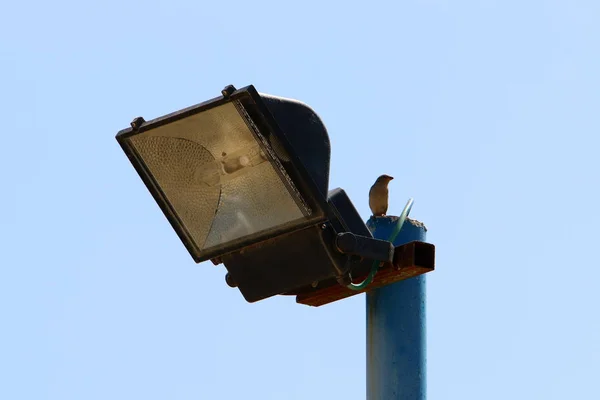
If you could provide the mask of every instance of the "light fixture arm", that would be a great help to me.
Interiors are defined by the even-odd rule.
[[[392,243],[386,240],[376,239],[369,237],[354,234],[350,232],[344,232],[338,234],[336,237],[335,244],[338,251],[343,254],[361,257],[361,258],[376,261],[391,263],[393,259],[394,249]]]

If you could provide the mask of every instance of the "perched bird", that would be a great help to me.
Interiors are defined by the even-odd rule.
[[[378,177],[376,181],[371,188],[369,194],[369,205],[372,212],[374,216],[383,216],[386,214],[388,207],[388,183],[394,178],[385,174]]]

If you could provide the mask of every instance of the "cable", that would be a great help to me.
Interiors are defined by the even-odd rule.
[[[407,203],[402,212],[399,218],[393,231],[388,240],[393,244],[401,230],[412,208],[414,202],[412,198],[410,198]],[[347,288],[356,291],[362,290],[370,284],[373,280],[379,268],[379,261],[375,260],[372,265],[371,269],[368,275],[362,283],[356,284],[351,283],[347,285]]]

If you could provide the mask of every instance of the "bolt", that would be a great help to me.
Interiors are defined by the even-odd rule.
[[[137,117],[133,119],[133,120],[130,124],[133,130],[136,131],[138,130],[145,121],[143,117]]]
[[[322,230],[324,230],[328,227],[327,226],[326,224],[322,224],[321,227]]]
[[[226,98],[226,99],[230,97],[232,93],[236,91],[236,88],[232,85],[227,85],[221,92],[224,98]]]
[[[232,288],[238,287],[237,286],[237,284],[233,278],[230,274],[231,273],[227,273],[225,277],[225,280],[228,286],[229,286]]]

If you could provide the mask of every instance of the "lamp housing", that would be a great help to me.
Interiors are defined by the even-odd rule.
[[[271,237],[314,225],[326,219],[326,197],[329,175],[330,146],[327,131],[318,116],[307,106],[297,101],[259,94],[252,85],[228,94],[147,122],[138,117],[129,128],[117,133],[117,140],[176,232],[195,261],[199,262],[210,259]]]
[[[353,275],[367,273],[374,260],[390,263],[393,258],[393,246],[388,242],[374,239],[344,191],[340,189],[329,191],[330,142],[326,129],[319,117],[309,106],[297,101],[259,93],[252,85],[238,90],[230,85],[223,90],[221,96],[150,121],[137,117],[130,127],[119,132],[116,139],[194,260],[200,262],[211,259],[215,264],[223,263],[228,270],[227,283],[239,289],[248,302],[253,302],[278,294],[303,294],[338,284],[347,285]]]

